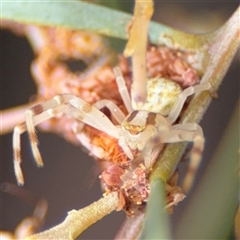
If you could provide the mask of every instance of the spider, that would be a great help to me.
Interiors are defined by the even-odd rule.
[[[13,138],[14,160],[14,168],[17,180],[19,185],[24,185],[24,180],[21,168],[20,141],[21,134],[26,131],[28,132],[34,157],[38,166],[43,166],[43,162],[38,147],[37,137],[35,131],[35,126],[51,118],[64,114],[105,133],[111,137],[117,139],[118,143],[122,150],[126,155],[129,161],[144,162],[146,169],[150,170],[164,143],[169,143],[186,141],[193,142],[193,149],[191,155],[192,162],[199,162],[204,145],[204,139],[201,127],[194,123],[174,124],[179,115],[188,96],[201,91],[210,90],[212,86],[208,82],[189,87],[183,90],[177,83],[165,78],[153,78],[147,79],[146,68],[146,59],[147,29],[154,8],[147,3],[145,7],[144,4],[136,5],[136,17],[131,27],[129,40],[125,50],[125,56],[131,56],[133,64],[133,82],[130,96],[125,83],[123,76],[119,67],[115,67],[114,71],[119,92],[128,112],[127,117],[115,103],[107,99],[101,99],[92,105],[75,95],[68,93],[59,94],[52,98],[31,108],[25,112],[25,123],[17,125],[14,129]],[[118,124],[115,125],[103,112],[99,111],[104,107],[108,108],[111,114]],[[146,33],[140,42],[136,37],[143,31]],[[73,127],[73,131],[78,136],[80,130]],[[139,27],[139,20],[143,21],[144,26]],[[138,7],[143,8],[147,8],[143,11],[139,11]]]
[[[185,141],[190,141],[194,142],[191,156],[196,162],[200,158],[204,145],[204,139],[201,127],[194,123],[188,123],[173,125],[180,113],[184,103],[188,96],[200,91],[209,90],[211,87],[209,83],[205,83],[190,87],[182,91],[178,84],[163,78],[157,79],[148,79],[147,84],[148,93],[146,101],[141,108],[137,108],[134,100],[132,102],[119,68],[115,68],[116,80],[120,94],[129,113],[126,117],[116,104],[106,99],[101,100],[92,105],[80,98],[71,94],[60,94],[27,110],[25,114],[26,122],[18,125],[14,128],[13,138],[14,160],[14,167],[17,179],[19,185],[23,185],[24,181],[23,175],[20,166],[21,162],[20,149],[20,135],[27,130],[29,135],[31,146],[35,160],[38,166],[43,166],[43,162],[38,147],[37,137],[35,131],[35,126],[44,121],[63,113],[95,128],[117,139],[118,143],[129,160],[133,161],[133,150],[140,152],[140,156],[144,162],[145,166],[149,169],[152,165],[159,151],[159,146],[164,143],[169,143]],[[115,126],[99,109],[107,107],[119,124]]]

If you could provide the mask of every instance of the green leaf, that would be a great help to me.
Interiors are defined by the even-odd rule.
[[[128,37],[127,29],[132,18],[132,15],[130,14],[107,8],[99,5],[78,1],[61,2],[57,1],[38,2],[34,1],[12,1],[10,2],[2,2],[2,19],[14,21],[21,23],[33,24],[58,27],[66,27],[71,29],[92,31],[112,37],[123,39],[127,39]],[[199,39],[194,35],[182,33],[164,25],[155,22],[151,22],[149,30],[150,39],[155,44],[178,45],[189,48],[195,48],[205,42],[204,38]],[[174,38],[174,44],[172,41]]]
[[[234,224],[234,215],[235,215],[238,203],[239,185],[239,177],[237,172],[239,168],[239,133],[240,131],[239,118],[240,100],[236,105],[233,113],[220,143],[207,169],[198,185],[195,193],[191,200],[188,204],[180,221],[176,230],[178,239],[193,239],[197,237],[199,239],[228,239]]]
[[[170,233],[169,229],[168,218],[165,209],[166,202],[165,197],[165,182],[158,178],[159,179],[154,179],[151,183],[151,193],[150,197],[148,201],[148,205],[145,218],[145,222],[143,230],[141,239],[166,239],[164,240],[170,239]]]
[[[124,13],[98,5],[79,1],[71,1],[67,2],[51,1],[43,2],[21,1],[15,2],[2,2],[2,18],[8,20],[16,21],[20,23],[25,23],[59,27],[66,27],[72,29],[91,30],[109,36],[125,39],[127,38],[126,27],[131,19],[131,15]]]

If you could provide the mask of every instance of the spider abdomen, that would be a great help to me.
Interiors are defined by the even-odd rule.
[[[132,104],[133,108],[137,110],[144,110],[150,112],[159,113],[164,116],[167,116],[178,98],[179,95],[182,91],[182,89],[177,83],[165,78],[152,78],[147,80],[147,88],[148,92],[146,102],[140,107],[139,108],[133,100]]]

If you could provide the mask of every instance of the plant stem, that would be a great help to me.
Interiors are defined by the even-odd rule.
[[[216,91],[221,83],[228,68],[232,60],[240,45],[239,37],[240,31],[239,20],[240,8],[238,8],[232,16],[223,27],[218,30],[210,35],[209,36],[212,40],[205,51],[210,53],[210,58],[208,66],[202,79],[203,82],[209,81],[212,86],[214,91]],[[175,169],[187,145],[186,143],[175,143],[173,144],[168,144],[159,158],[155,165],[150,178],[151,181],[156,178],[160,178],[166,182],[171,175]],[[198,123],[207,109],[212,99],[211,95],[206,91],[196,95],[191,101],[189,105],[183,114],[180,123],[189,123],[193,122]]]
[[[126,219],[122,225],[120,229],[114,239],[116,240],[123,239],[133,240],[138,239],[139,236],[142,230],[143,225],[144,221],[144,217],[145,213],[144,211],[137,211],[131,216],[127,216]]]
[[[68,215],[64,221],[58,225],[48,230],[28,237],[27,239],[57,239],[59,240],[74,239],[90,226],[117,208],[118,204],[118,194],[115,192],[113,192],[101,199],[82,209],[78,210],[73,210],[67,213]]]
[[[163,197],[160,197],[163,192],[159,192],[161,188],[154,188],[154,184],[159,181],[162,184],[167,181],[175,169],[187,145],[186,143],[176,143],[172,144],[168,144],[160,156],[158,161],[155,164],[150,177],[151,189],[151,193],[147,208],[147,212],[149,220],[147,218],[144,228],[146,240],[154,238],[160,239],[161,234],[164,234],[158,229],[164,230],[164,226],[160,228],[159,224],[163,221],[164,215],[161,211],[163,211],[163,204],[165,201]],[[222,81],[227,70],[240,44],[238,37],[240,32],[239,21],[240,8],[239,7],[233,15],[224,26],[212,34],[207,37],[212,40],[208,45],[206,52],[209,52],[209,63],[202,80],[203,82],[208,81],[212,84],[214,90],[216,91]],[[209,105],[212,99],[211,95],[207,92],[202,92],[194,97],[181,118],[180,123],[191,122],[199,122]],[[163,218],[161,220],[154,217],[155,212],[158,212],[159,218]],[[167,240],[167,233],[162,237]],[[155,218],[156,222],[152,222]],[[155,196],[159,194],[159,197]]]

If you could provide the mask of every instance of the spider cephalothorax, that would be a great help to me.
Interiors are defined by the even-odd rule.
[[[125,119],[122,124],[122,130],[124,138],[120,139],[119,140],[119,144],[123,149],[127,147],[128,145],[130,149],[140,151],[147,150],[147,146],[153,137],[158,135],[160,134],[158,131],[163,121],[165,126],[167,124],[166,120],[160,115],[156,113],[150,112],[148,112],[144,110],[134,110],[133,112],[128,115]],[[133,155],[130,154],[128,155],[129,159],[133,160]],[[165,133],[161,132],[162,136]],[[128,154],[126,149],[125,151],[127,155]]]

